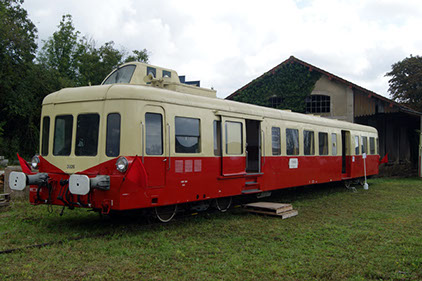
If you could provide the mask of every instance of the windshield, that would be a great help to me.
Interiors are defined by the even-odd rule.
[[[134,71],[136,67],[135,65],[127,65],[120,68],[115,71],[108,77],[106,81],[103,82],[103,85],[109,84],[122,83],[129,83],[132,77]]]

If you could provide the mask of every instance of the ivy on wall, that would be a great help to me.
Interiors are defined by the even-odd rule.
[[[271,98],[278,97],[281,102],[276,108],[281,109],[289,109],[296,112],[304,113],[306,108],[305,98],[311,94],[316,82],[322,75],[316,71],[310,71],[309,68],[298,63],[288,63],[278,68],[273,72],[269,72],[251,82],[245,89],[239,90],[237,95],[233,97],[233,100],[258,105],[272,107]]]

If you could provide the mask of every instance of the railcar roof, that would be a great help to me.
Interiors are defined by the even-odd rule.
[[[339,120],[331,119],[305,114],[286,111],[217,98],[212,98],[177,92],[155,87],[139,85],[119,84],[71,88],[66,88],[48,95],[43,99],[43,105],[54,104],[60,104],[109,100],[143,100],[157,102],[165,102],[170,104],[174,104],[212,110],[217,114],[226,115],[237,114],[246,118],[250,117],[279,119],[317,125],[334,127],[352,130],[359,130],[376,133],[376,129],[371,127]]]

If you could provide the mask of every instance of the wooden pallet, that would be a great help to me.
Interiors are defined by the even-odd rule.
[[[5,194],[0,194],[0,207],[4,206],[8,206],[10,202],[10,194],[8,193],[3,193]]]
[[[293,210],[293,208],[291,204],[276,203],[268,202],[254,202],[256,203],[251,203],[243,205],[244,209],[249,212],[267,215],[277,216],[282,218],[283,219],[284,219],[298,215],[298,211],[297,210]]]

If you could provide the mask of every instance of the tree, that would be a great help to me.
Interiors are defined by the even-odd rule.
[[[417,111],[422,112],[422,57],[418,56],[414,56],[410,55],[410,56],[392,65],[392,70],[385,75],[392,77],[389,81],[389,92],[392,99],[396,101],[412,108]]]
[[[52,37],[45,41],[43,41],[44,45],[39,53],[38,58],[39,62],[47,67],[47,68],[56,70],[66,86],[74,86],[77,79],[78,69],[77,70],[78,61],[77,63],[78,37],[80,32],[75,30],[71,15],[67,14],[62,16],[62,20],[58,26],[59,30],[53,33]]]
[[[34,93],[27,86],[25,82],[31,74],[37,46],[35,42],[37,35],[37,30],[35,26],[29,18],[26,10],[22,8],[23,0],[0,0],[0,18],[3,20],[0,26],[0,128],[2,135],[2,143],[0,147],[0,155],[11,156],[23,147],[23,142],[37,136],[32,134],[32,128],[34,124],[31,112]]]

